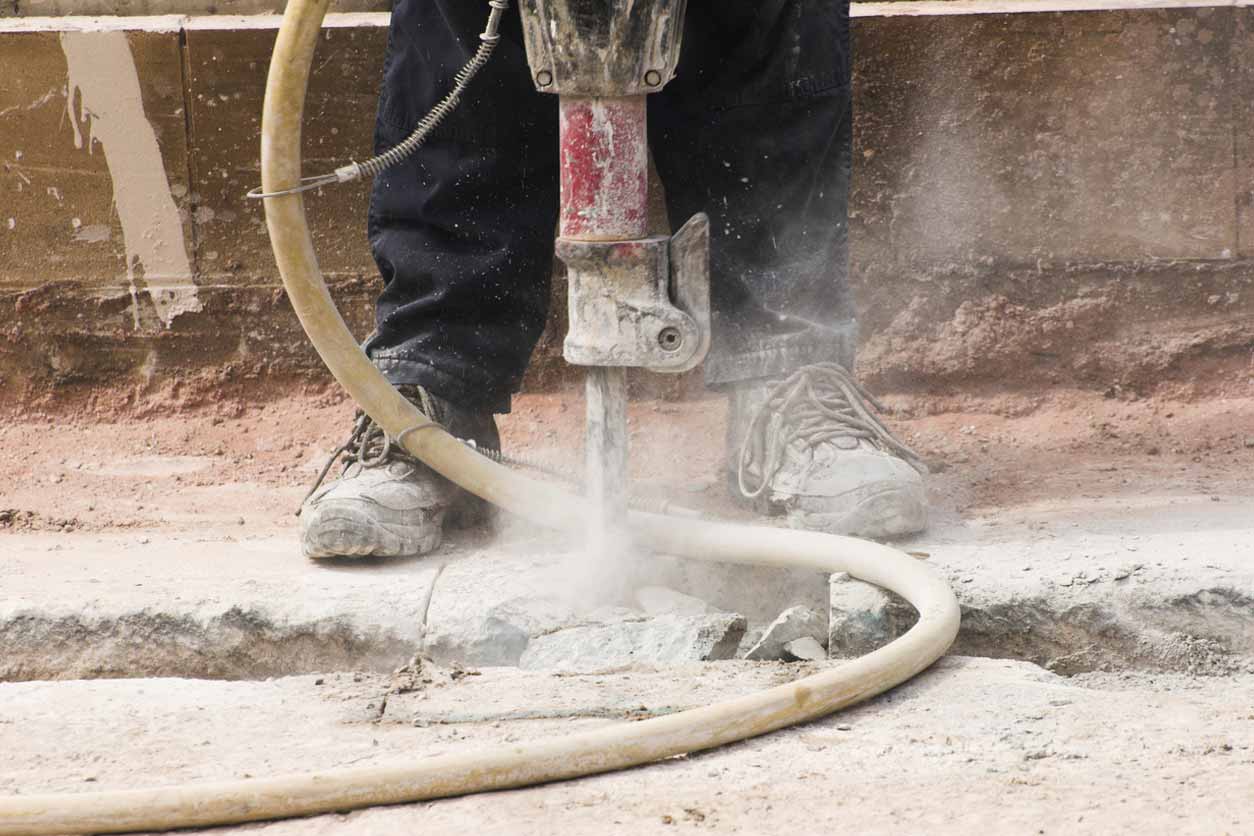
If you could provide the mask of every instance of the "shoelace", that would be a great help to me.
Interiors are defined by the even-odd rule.
[[[355,425],[348,439],[332,452],[310,488],[302,499],[295,513],[299,517],[305,504],[322,485],[331,469],[341,456],[345,456],[344,472],[354,463],[359,463],[364,467],[379,467],[397,460],[420,465],[419,460],[406,451],[399,439],[393,439],[364,412],[358,411],[355,416]],[[478,444],[474,439],[457,439],[498,464],[536,471],[575,485],[579,481],[566,470],[525,456],[507,455],[497,448]],[[414,429],[443,426],[435,417],[443,417],[443,412],[424,387],[415,386],[406,396],[417,399],[422,412],[433,419],[430,424],[422,425]]]
[[[885,409],[860,386],[849,372],[838,363],[821,363],[804,366],[780,382],[755,413],[741,445],[737,477],[741,492],[748,498],[757,498],[764,492],[783,464],[785,451],[793,442],[800,441],[811,448],[840,437],[850,437],[866,440],[878,448],[901,458],[921,473],[927,473],[927,467],[915,452],[895,438],[888,429],[866,406],[868,402],[880,413]],[[755,450],[761,450],[765,459],[761,466],[758,484],[751,488],[749,483]]]
[[[365,467],[376,467],[399,459],[417,461],[395,442],[365,413],[358,413],[353,430],[348,440],[332,452],[312,485],[300,502],[295,515],[300,516],[304,504],[321,486],[330,470],[341,456],[347,456],[344,467],[345,470],[355,462],[359,462]]]
[[[346,456],[344,471],[356,461],[366,467],[375,467],[385,465],[397,460],[412,462],[419,462],[396,442],[364,412],[357,411],[354,427],[348,439],[331,453],[311,487],[298,505],[296,516],[300,516],[305,503],[317,491],[340,456]],[[425,387],[415,386],[413,395],[417,397],[422,412],[433,419],[433,425],[440,425],[435,419],[441,412]]]

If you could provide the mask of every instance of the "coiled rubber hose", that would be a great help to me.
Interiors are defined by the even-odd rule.
[[[706,560],[845,572],[904,596],[921,614],[918,623],[903,636],[866,656],[788,684],[698,709],[557,738],[431,757],[415,761],[267,778],[110,792],[0,798],[0,834],[88,833],[167,829],[255,821],[426,800],[523,786],[617,770],[738,741],[817,718],[880,693],[914,676],[942,655],[956,636],[960,613],[952,591],[925,566],[894,549],[860,540],[801,531],[725,524],[635,512],[629,519],[636,542],[657,552]],[[415,456],[471,492],[537,523],[579,531],[585,511],[581,498],[513,472],[481,456],[433,424],[391,386],[364,355],[333,304],[318,267],[299,194],[267,199],[267,222],[277,261],[290,299],[308,335],[333,374],[365,411]],[[301,179],[300,130],[311,60],[328,0],[290,0],[277,40],[266,91],[262,146],[263,186],[268,193],[291,187]]]

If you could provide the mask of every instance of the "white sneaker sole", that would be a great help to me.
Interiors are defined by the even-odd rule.
[[[921,484],[903,485],[898,483],[882,487],[864,486],[846,495],[834,497],[805,497],[785,500],[788,522],[791,527],[842,535],[878,539],[890,539],[918,533],[926,529],[928,518],[925,490]],[[822,508],[805,508],[820,504]]]
[[[433,552],[442,543],[443,513],[441,519],[419,525],[386,524],[354,503],[324,503],[313,509],[307,509],[302,516],[301,537],[302,551],[307,558],[314,559],[420,556]]]

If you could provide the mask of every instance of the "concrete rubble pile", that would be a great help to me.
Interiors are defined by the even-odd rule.
[[[815,661],[828,659],[829,642],[837,657],[857,656],[894,638],[910,626],[913,611],[874,588],[842,576],[832,580],[832,610],[830,615],[801,604],[787,607],[771,623],[752,625],[743,614],[722,610],[692,595],[662,586],[642,586],[631,595],[636,607],[604,606],[585,613],[575,612],[567,602],[555,596],[515,598],[482,611],[464,610],[455,620],[429,622],[425,652],[432,660],[487,666],[518,666],[526,669],[577,672],[672,665],[740,658],[750,661]]]

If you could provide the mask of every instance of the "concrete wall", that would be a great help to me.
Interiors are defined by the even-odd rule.
[[[258,181],[259,112],[274,29],[182,25],[176,21],[161,31],[19,32],[0,34],[0,66],[21,68],[13,83],[0,88],[0,144],[4,199],[0,204],[0,317],[9,338],[0,344],[0,367],[5,389],[26,400],[46,395],[52,384],[132,385],[139,391],[174,383],[222,385],[236,379],[318,370],[278,285],[259,204],[243,197]],[[375,96],[387,30],[379,27],[328,28],[322,46],[327,56],[311,87],[305,148],[312,171],[369,148]],[[358,330],[366,328],[373,270],[364,241],[365,190],[345,189],[309,202],[320,257]]]
[[[1254,19],[1247,8],[856,20],[855,188],[852,209],[854,279],[865,322],[861,372],[881,389],[949,393],[1070,386],[1222,391],[1254,389],[1254,218],[1251,188]],[[144,22],[147,31],[64,32],[69,23],[0,20],[0,60],[8,78],[0,90],[0,391],[26,402],[101,383],[132,398],[180,387],[199,391],[253,380],[317,374],[318,367],[282,297],[257,204],[241,198],[257,181],[257,130],[272,27],[219,18]],[[368,24],[328,29],[312,86],[306,141],[308,172],[367,152],[386,29]],[[347,186],[308,201],[322,263],[352,324],[364,334],[377,284],[364,237],[365,189]],[[561,284],[554,325],[541,348],[529,385],[546,386],[560,379]],[[104,9],[66,0],[24,0],[22,14]],[[124,11],[170,11],[152,1]],[[203,10],[238,8],[228,1]]]
[[[1217,374],[1228,385],[1248,387],[1251,379],[1252,296],[1251,105],[1254,36],[1249,8],[860,21],[858,29],[858,105],[854,222],[856,272],[869,335],[861,361],[887,384],[967,389],[1011,379],[1035,386],[1052,383],[1149,388],[1164,380],[1183,384]]]

